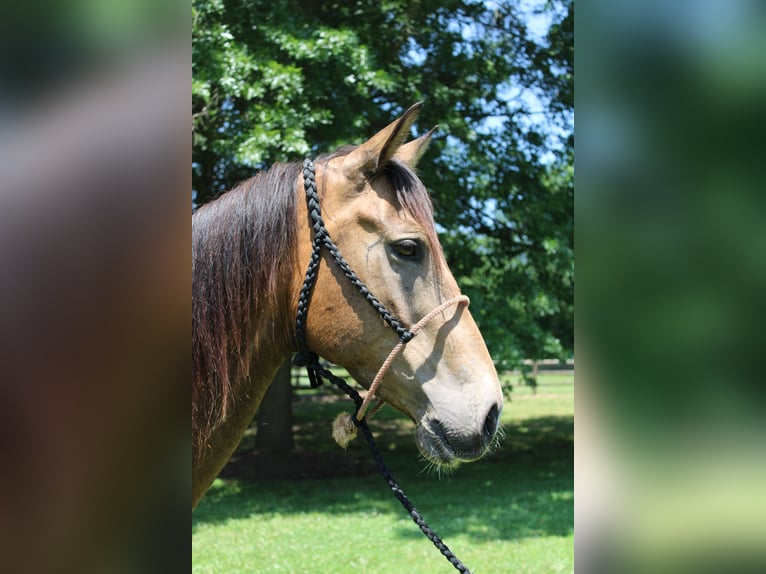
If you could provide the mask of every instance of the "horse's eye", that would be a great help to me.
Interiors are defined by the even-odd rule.
[[[419,246],[417,241],[410,239],[404,239],[393,244],[393,248],[397,254],[405,258],[413,259],[417,257],[419,252]]]

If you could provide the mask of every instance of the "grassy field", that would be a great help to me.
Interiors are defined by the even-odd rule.
[[[446,573],[455,571],[411,521],[374,468],[362,439],[357,439],[343,452],[329,437],[331,422],[337,413],[349,409],[349,402],[333,394],[299,391],[295,405],[297,452],[279,457],[255,454],[251,452],[252,437],[246,437],[238,454],[192,514],[193,573]],[[467,464],[446,475],[427,470],[413,443],[413,424],[391,408],[384,409],[370,425],[395,477],[432,527],[473,573],[573,573],[573,438],[574,388],[572,375],[541,375],[536,395],[528,387],[516,385],[503,413],[502,422],[506,437],[494,454],[478,462]]]

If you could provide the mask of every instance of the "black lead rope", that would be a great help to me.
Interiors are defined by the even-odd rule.
[[[293,361],[295,365],[306,367],[312,389],[320,386],[325,378],[342,390],[354,401],[357,413],[363,402],[362,398],[356,390],[320,364],[318,355],[309,350],[306,337],[306,326],[309,304],[318,273],[321,249],[326,246],[333,259],[351,282],[394,330],[402,342],[406,343],[413,337],[412,333],[376,299],[349,266],[330,237],[322,219],[319,199],[316,187],[314,162],[307,158],[303,165],[304,185],[306,193],[308,209],[314,233],[311,256],[303,285],[300,293],[296,318],[296,337],[298,345],[298,352]],[[470,574],[470,570],[461,562],[426,522],[403,491],[383,461],[382,455],[364,418],[360,421],[356,417],[352,417],[356,427],[362,431],[378,469],[396,497],[424,534],[455,568],[461,573]]]
[[[353,421],[363,434],[380,473],[388,484],[392,492],[424,534],[450,563],[458,571],[465,574],[470,574],[470,570],[463,564],[428,524],[404,492],[385,464],[365,418],[360,421],[353,417]],[[346,393],[354,401],[357,411],[362,403],[362,399],[358,392],[345,382],[342,378],[338,377],[320,364],[317,357],[316,362],[306,365],[308,371],[313,371],[319,379],[326,378]]]

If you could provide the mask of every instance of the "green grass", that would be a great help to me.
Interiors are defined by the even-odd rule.
[[[344,453],[329,438],[330,423],[338,412],[350,409],[348,400],[306,401],[295,402],[296,439],[299,452],[337,465],[338,461],[354,461],[361,471],[349,476],[295,480],[248,480],[218,479],[192,516],[192,545],[193,573],[446,573],[455,571],[421,533],[389,491],[383,479],[374,472],[362,439],[355,440]],[[503,412],[502,424],[507,436],[495,453],[481,461],[464,465],[446,476],[427,471],[413,444],[413,424],[391,408],[383,410],[370,424],[389,467],[420,512],[454,552],[475,573],[573,573],[573,428],[574,396],[572,376],[542,374],[536,395],[527,387],[516,384]]]

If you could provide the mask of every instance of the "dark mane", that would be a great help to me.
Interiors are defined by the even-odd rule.
[[[278,279],[290,276],[294,267],[296,227],[295,212],[296,182],[302,166],[295,163],[274,165],[268,172],[258,174],[195,212],[192,218],[192,424],[194,452],[198,452],[213,429],[225,419],[230,405],[233,378],[248,377],[250,364],[248,345],[254,338],[259,315],[272,309],[276,316],[289,313],[289,297],[280,297]],[[275,335],[289,337],[289,332]]]

